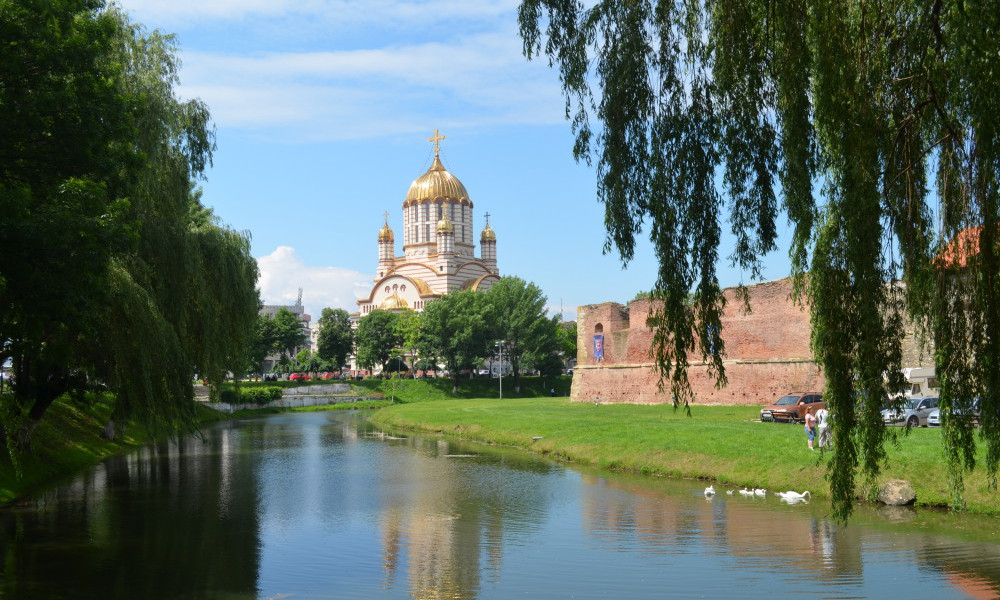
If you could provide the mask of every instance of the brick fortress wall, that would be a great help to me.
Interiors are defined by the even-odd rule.
[[[809,345],[809,309],[790,301],[791,279],[785,279],[749,286],[751,312],[744,313],[732,287],[724,291],[727,303],[722,320],[726,354],[724,362],[729,383],[724,389],[717,389],[704,364],[692,358],[688,373],[696,402],[708,404],[768,404],[791,390],[822,390],[823,376],[813,361]],[[672,402],[668,387],[659,393],[650,353],[653,331],[645,324],[651,302],[647,300],[637,300],[625,307],[614,302],[580,307],[578,314],[578,362],[574,374],[571,397],[576,401],[593,401],[599,393],[603,402],[621,402],[647,404]],[[603,331],[605,360],[594,361],[594,334]]]
[[[823,391],[824,377],[812,359],[808,306],[793,303],[791,278],[748,286],[751,311],[746,313],[736,295],[736,287],[724,290],[727,304],[722,320],[725,349],[724,361],[728,383],[725,388],[717,389],[704,364],[692,357],[688,373],[696,403],[767,405],[791,391]],[[571,400],[592,402],[599,393],[603,402],[651,404],[672,402],[668,384],[663,392],[658,391],[658,377],[654,371],[650,353],[652,333],[646,322],[650,304],[649,300],[637,300],[625,307],[616,303],[605,303],[580,307],[578,311],[578,363],[574,371]],[[921,348],[908,325],[904,346],[904,366],[931,366],[930,358],[926,349]],[[603,332],[605,359],[599,363],[593,358],[595,333]]]

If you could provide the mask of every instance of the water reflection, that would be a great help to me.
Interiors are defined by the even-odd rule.
[[[0,515],[0,598],[408,598],[613,597],[646,598],[739,595],[751,597],[960,598],[996,597],[1000,588],[1000,557],[995,519],[922,511],[862,510],[847,528],[832,523],[822,502],[789,506],[772,497],[702,496],[702,486],[689,482],[571,469],[517,452],[372,430],[359,414],[313,413],[234,422],[176,444],[159,444],[111,461]]]

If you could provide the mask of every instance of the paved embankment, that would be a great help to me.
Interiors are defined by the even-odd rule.
[[[311,385],[285,389],[281,398],[264,404],[245,404],[207,403],[206,406],[223,413],[230,414],[241,411],[271,408],[296,408],[356,402],[373,399],[367,396],[351,395],[351,389],[350,384],[342,383],[331,383],[320,385]]]

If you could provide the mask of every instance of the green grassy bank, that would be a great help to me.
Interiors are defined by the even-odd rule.
[[[111,442],[100,436],[111,411],[110,398],[90,395],[85,402],[74,402],[64,395],[51,406],[31,437],[30,447],[17,453],[16,466],[6,448],[0,448],[0,505],[9,504],[56,480],[89,467],[111,456],[125,452],[149,442],[150,438],[142,428],[135,426],[128,428],[126,438],[120,442]],[[204,423],[226,418],[217,412],[202,406],[197,406],[199,420]]]
[[[495,399],[454,399],[391,406],[374,414],[371,419],[380,426],[443,433],[482,442],[518,447],[570,461],[606,468],[677,477],[698,478],[728,487],[761,487],[771,490],[810,490],[816,497],[829,498],[828,485],[824,478],[829,457],[808,450],[802,426],[754,422],[759,413],[759,407],[731,406],[693,406],[691,418],[669,406],[611,405],[595,406],[591,403],[571,403],[565,398]],[[890,463],[883,478],[905,478],[914,485],[920,505],[946,505],[949,501],[940,429],[914,429],[889,447]],[[966,476],[966,496],[969,511],[986,514],[1000,514],[1000,502],[996,493],[989,490],[982,469]]]

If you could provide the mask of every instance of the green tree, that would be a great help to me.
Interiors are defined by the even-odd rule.
[[[520,373],[526,358],[538,359],[543,356],[555,352],[557,343],[556,322],[546,316],[545,304],[547,299],[538,287],[519,278],[508,276],[495,283],[485,294],[487,310],[493,328],[492,335],[496,338],[504,341],[504,359],[510,363],[513,374],[515,391],[520,393]]]
[[[485,295],[467,289],[450,293],[427,303],[423,315],[423,331],[419,352],[421,357],[443,363],[453,379],[453,393],[457,392],[461,371],[470,370],[492,351],[494,337],[492,328],[487,324]]]
[[[322,369],[325,363],[317,354],[307,348],[299,351],[295,357],[295,368],[299,371],[316,374]]]
[[[415,363],[417,359],[421,337],[423,333],[423,320],[422,313],[414,311],[405,311],[399,315],[399,319],[397,326],[401,339],[401,351],[400,356],[407,361],[407,365],[415,379],[416,375]]]
[[[248,360],[253,371],[259,373],[263,374],[264,368],[264,362],[267,356],[272,353],[272,350],[275,344],[274,321],[270,316],[263,314],[258,314],[254,330],[254,334],[249,345],[248,354]]]
[[[375,310],[359,320],[355,338],[358,365],[365,369],[384,368],[393,351],[401,345],[402,341],[397,325],[399,320],[399,314],[387,311]]]
[[[559,323],[556,331],[557,335],[557,345],[563,358],[564,369],[568,365],[568,361],[575,360],[577,355],[578,345],[577,337],[578,333],[576,321],[565,322]]]
[[[293,353],[306,343],[306,335],[296,315],[283,306],[276,313],[273,318],[274,343],[271,351],[279,355],[281,359],[291,358]]]
[[[244,364],[256,306],[256,268],[246,237],[221,226],[201,204],[194,184],[209,162],[215,141],[207,109],[198,100],[180,102],[174,94],[177,64],[173,39],[131,23],[119,8],[87,0],[34,3],[0,2],[0,120],[5,134],[0,144],[0,210],[4,215],[0,238],[4,251],[0,261],[0,359],[12,359],[17,376],[14,401],[4,407],[4,436],[16,431],[23,442],[58,394],[81,390],[94,380],[107,384],[117,396],[108,432],[115,433],[127,422],[139,418],[155,433],[194,425],[192,375],[197,372],[215,380]]]
[[[724,301],[716,275],[723,219],[729,220],[735,241],[728,258],[757,279],[763,255],[775,249],[777,215],[783,208],[793,227],[790,257],[799,297],[809,300],[813,353],[827,380],[825,395],[838,420],[829,477],[837,516],[849,514],[861,475],[863,488],[871,490],[886,459],[879,408],[887,393],[898,388],[902,338],[908,318],[933,340],[944,415],[958,401],[978,395],[986,399],[981,434],[986,446],[986,469],[994,480],[1000,459],[1000,251],[998,244],[1000,153],[1000,71],[993,66],[1000,47],[1000,12],[991,1],[954,2],[823,0],[776,3],[757,0],[725,0],[707,3],[598,1],[586,9],[581,2],[522,0],[519,18],[526,56],[545,55],[558,68],[577,140],[572,151],[579,160],[597,159],[598,197],[605,204],[606,250],[616,249],[626,264],[633,256],[636,238],[646,224],[660,266],[653,290],[654,361],[681,404],[692,398],[685,368],[692,353],[707,361],[722,385],[725,381],[720,317]],[[975,465],[975,442],[969,425],[954,419],[943,428],[955,506],[961,506],[962,473]]]
[[[317,353],[319,357],[330,362],[333,369],[339,371],[346,363],[348,355],[353,351],[354,337],[349,314],[343,309],[324,308],[318,323],[319,330],[317,345]]]

